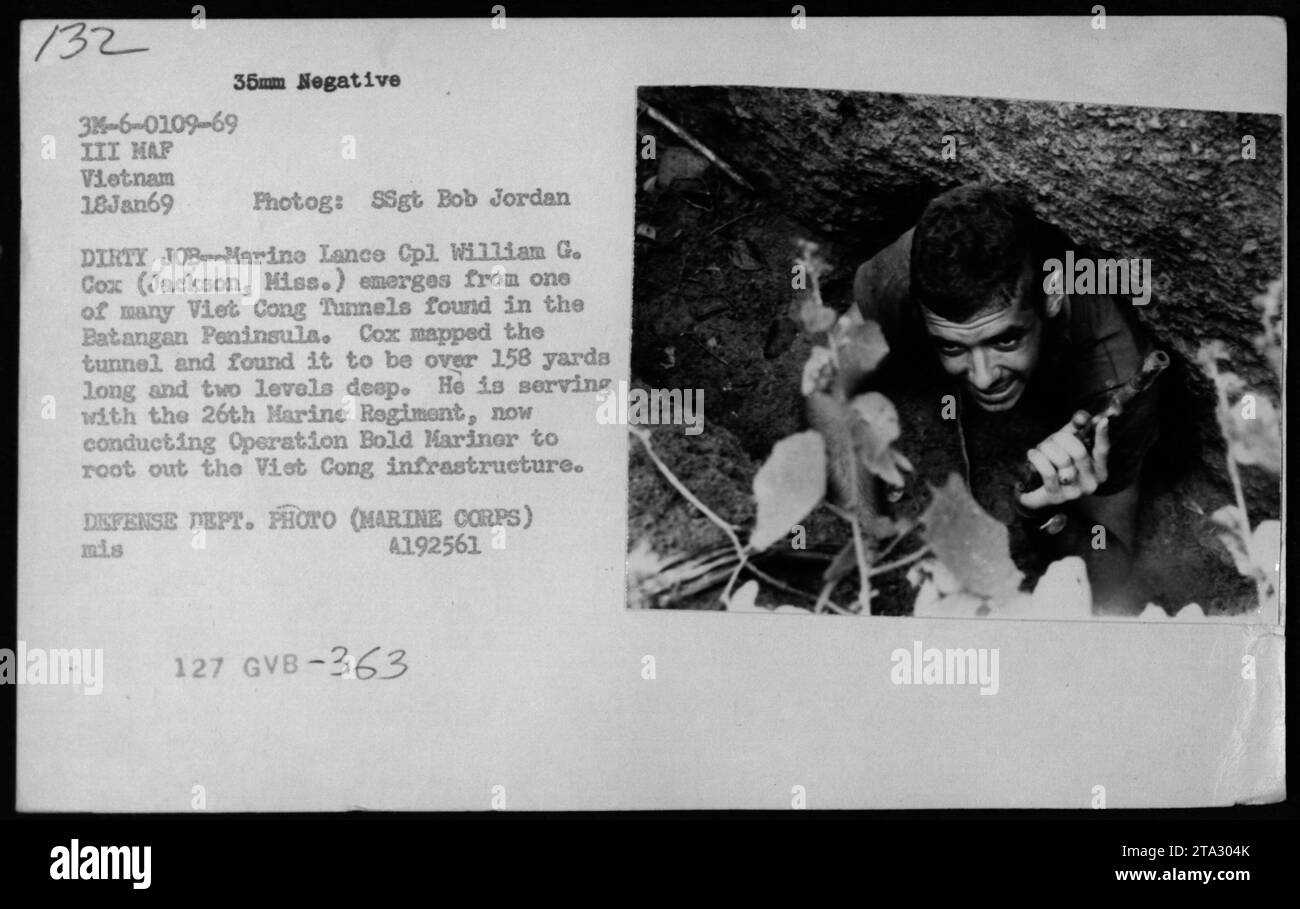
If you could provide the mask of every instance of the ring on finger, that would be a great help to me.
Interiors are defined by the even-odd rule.
[[[1059,482],[1064,485],[1074,485],[1078,480],[1078,474],[1074,467],[1066,467],[1058,471]]]

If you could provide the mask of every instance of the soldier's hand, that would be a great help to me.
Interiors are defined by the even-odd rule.
[[[1088,451],[1076,433],[1087,423],[1087,413],[1080,411],[1070,423],[1047,438],[1027,454],[1028,460],[1042,477],[1043,486],[1020,495],[1019,501],[1026,508],[1033,510],[1060,505],[1093,493],[1108,478],[1107,463],[1110,446],[1108,434],[1108,420],[1101,420],[1096,427],[1092,452]]]

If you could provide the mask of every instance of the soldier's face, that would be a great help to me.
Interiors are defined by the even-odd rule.
[[[1018,300],[1016,303],[992,310],[963,323],[948,322],[922,307],[927,328],[945,372],[963,382],[970,397],[983,410],[993,412],[1009,410],[1019,401],[1039,363],[1044,321],[1034,309]]]

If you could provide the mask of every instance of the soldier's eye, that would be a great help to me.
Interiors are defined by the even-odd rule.
[[[1015,338],[1002,339],[994,342],[994,347],[1001,351],[1008,351],[1016,349],[1021,344],[1021,337],[1013,337]]]
[[[949,357],[954,357],[959,356],[964,353],[965,348],[960,345],[950,344],[945,344],[941,343],[939,346],[940,353],[944,356]]]

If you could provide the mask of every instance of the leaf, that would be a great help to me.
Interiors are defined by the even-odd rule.
[[[654,587],[653,580],[658,577],[671,562],[671,557],[664,557],[654,552],[648,540],[643,538],[636,543],[629,551],[626,558],[626,572],[629,608],[650,608],[654,603]]]
[[[657,156],[657,186],[666,188],[679,180],[690,180],[699,177],[710,165],[709,161],[692,150],[681,146],[667,146],[659,149]]]
[[[964,591],[950,572],[940,563],[933,560],[924,560],[909,571],[908,578],[918,590],[913,605],[914,617],[969,618],[980,616],[986,605],[983,597]]]
[[[1030,611],[1034,618],[1068,619],[1092,619],[1092,594],[1085,561],[1077,556],[1070,556],[1052,562],[1036,584],[1032,596]]]
[[[1218,371],[1218,361],[1228,359],[1228,352],[1226,344],[1220,340],[1215,340],[1203,343],[1196,353],[1197,362],[1212,379]]]
[[[1009,555],[1009,538],[1007,528],[985,512],[971,496],[960,477],[952,472],[945,486],[933,489],[933,499],[921,517],[926,529],[926,538],[938,558],[969,593],[998,598],[1014,593],[1023,576]]]
[[[1048,611],[1042,614],[1035,612],[1035,600],[1032,594],[1017,591],[1003,596],[997,602],[996,607],[990,606],[988,600],[983,600],[984,606],[976,615],[982,618],[998,619],[1053,618],[1064,617],[1055,615],[1056,604]],[[1073,617],[1078,618],[1091,618],[1089,602],[1087,615]]]
[[[804,295],[799,305],[797,320],[807,334],[812,335],[827,331],[835,324],[836,314],[834,310],[823,305],[819,295],[814,293]]]
[[[878,392],[868,392],[853,399],[850,406],[860,419],[853,427],[858,456],[866,467],[874,474],[894,486],[901,487],[904,482],[891,446],[901,433],[896,409],[888,398]]]
[[[1243,537],[1244,523],[1241,513],[1235,505],[1224,505],[1215,511],[1209,518],[1212,522],[1234,533],[1239,537]]]
[[[1235,566],[1241,575],[1248,578],[1256,578],[1254,566],[1241,542],[1234,534],[1226,533],[1217,534],[1219,539],[1231,556]]]
[[[825,442],[818,432],[810,430],[781,439],[774,447],[771,455],[755,475],[753,487],[757,503],[757,519],[750,538],[751,548],[761,551],[789,532],[793,525],[800,522],[825,496],[827,475]]]
[[[1215,511],[1211,516],[1211,521],[1225,530],[1216,535],[1231,556],[1235,566],[1240,574],[1245,577],[1259,579],[1259,574],[1247,548],[1247,541],[1251,536],[1239,509],[1233,505],[1225,505]]]
[[[857,396],[851,402],[851,406],[872,429],[880,443],[885,446],[892,444],[901,434],[896,408],[886,396],[877,392],[868,392]]]
[[[1284,372],[1283,368],[1284,348],[1282,311],[1284,306],[1282,296],[1282,281],[1278,280],[1271,283],[1263,294],[1254,299],[1255,306],[1260,309],[1263,333],[1256,338],[1254,343],[1257,351],[1265,355],[1276,372],[1280,382],[1284,383]]]
[[[1281,431],[1279,415],[1271,400],[1262,394],[1255,394],[1254,417],[1250,418],[1243,415],[1244,404],[1240,402],[1224,411],[1220,410],[1219,415],[1221,425],[1230,447],[1230,455],[1242,465],[1257,465],[1279,475],[1282,467],[1282,454]]]
[[[1281,526],[1278,520],[1268,520],[1260,523],[1251,535],[1248,553],[1250,560],[1263,576],[1263,579],[1275,584],[1277,575],[1280,569],[1281,539]]]
[[[761,607],[757,606],[755,602],[759,591],[759,586],[756,581],[750,580],[733,592],[730,598],[726,603],[726,610],[733,612],[753,612],[766,611]]]
[[[750,245],[743,238],[735,240],[730,244],[729,259],[734,266],[745,271],[754,271],[762,268],[762,263],[755,256]]]
[[[662,572],[667,565],[671,563],[672,559],[655,553],[648,539],[642,538],[630,549],[626,558],[626,572],[630,583],[653,577]]]
[[[835,374],[835,367],[834,356],[828,348],[819,346],[814,346],[811,351],[803,370],[801,381],[801,393],[806,397],[815,392],[826,392],[830,387]]]
[[[879,324],[873,320],[856,321],[847,315],[840,317],[832,336],[840,366],[842,386],[848,389],[856,388],[862,380],[873,373],[889,352],[889,346]]]
[[[1280,318],[1282,307],[1282,280],[1277,280],[1270,283],[1264,293],[1254,298],[1253,303],[1261,312],[1261,316],[1267,328],[1274,320]]]
[[[734,591],[729,601],[724,604],[727,612],[809,615],[810,611],[804,608],[790,604],[781,604],[770,608],[757,604],[756,599],[760,589],[759,585],[756,581],[750,580]]]
[[[928,581],[919,591],[914,602],[913,613],[914,617],[945,618],[976,618],[984,615],[985,602],[983,598],[965,592],[944,596],[933,593]]]
[[[819,288],[820,278],[828,269],[826,262],[819,256],[817,244],[802,240],[797,243],[800,251],[794,270],[803,281],[794,285],[800,291],[790,302],[789,313],[807,335],[812,336],[829,331],[836,321],[836,314],[834,310],[824,305]]]
[[[926,583],[932,584],[939,595],[944,596],[960,592],[962,588],[957,578],[940,562],[932,558],[925,558],[913,565],[908,574],[908,580],[915,587],[919,587]]]

